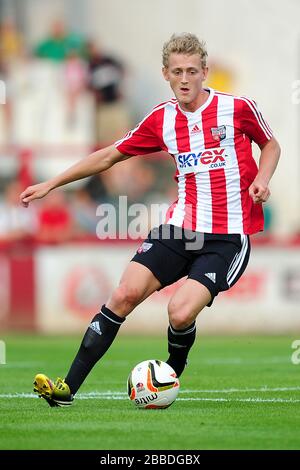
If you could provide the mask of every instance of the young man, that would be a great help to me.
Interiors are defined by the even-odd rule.
[[[155,107],[136,128],[115,144],[92,154],[53,179],[27,188],[21,195],[21,202],[26,206],[35,199],[42,198],[51,190],[70,182],[104,171],[116,163],[134,156],[165,150],[173,157],[177,168],[178,199],[170,208],[164,225],[151,232],[126,269],[118,286],[100,312],[92,320],[84,336],[77,354],[64,380],[59,379],[54,383],[42,373],[35,377],[35,391],[52,406],[70,405],[75,394],[95,364],[109,348],[126,316],[139,304],[155,291],[187,275],[187,278],[171,299],[168,306],[169,321],[168,338],[169,363],[180,377],[184,369],[189,351],[193,344],[196,332],[195,319],[204,306],[210,306],[218,293],[228,289],[239,279],[247,265],[250,251],[249,235],[264,229],[262,203],[268,200],[270,193],[268,185],[275,170],[280,154],[280,148],[269,127],[253,101],[243,97],[236,97],[202,87],[208,71],[206,63],[207,53],[203,44],[192,34],[185,33],[180,35],[173,35],[163,48],[163,76],[168,81],[176,97]],[[252,155],[251,146],[252,140],[260,147],[261,151],[258,170]],[[196,243],[189,243],[191,234],[195,236]]]

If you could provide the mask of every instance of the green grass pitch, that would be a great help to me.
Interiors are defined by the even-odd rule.
[[[0,449],[71,449],[124,450],[153,449],[175,450],[208,449],[300,449],[300,365],[294,365],[291,361],[292,349],[291,344],[298,337],[203,337],[199,334],[190,355],[189,365],[181,378],[181,388],[176,402],[167,410],[138,410],[127,398],[126,383],[128,374],[134,365],[145,359],[166,359],[166,337],[119,336],[104,358],[98,363],[82,387],[73,405],[66,409],[57,408],[52,409],[41,399],[36,398],[32,392],[33,376],[40,371],[53,378],[64,376],[79,345],[80,337],[54,337],[22,334],[1,336],[6,344],[7,364],[0,367]]]

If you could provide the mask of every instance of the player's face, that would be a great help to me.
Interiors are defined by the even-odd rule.
[[[206,78],[207,74],[207,67],[202,67],[200,55],[196,54],[191,55],[172,53],[169,57],[169,62],[168,67],[163,67],[163,74],[165,79],[170,82],[170,85],[182,109],[189,111],[193,111],[201,106],[203,97],[202,95],[203,87],[203,82]]]

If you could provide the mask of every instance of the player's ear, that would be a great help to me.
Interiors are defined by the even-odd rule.
[[[163,67],[162,69],[162,73],[166,81],[169,81],[169,72],[167,67]]]
[[[203,67],[203,75],[204,79],[202,80],[206,80],[208,73],[208,67],[206,66],[207,67]]]

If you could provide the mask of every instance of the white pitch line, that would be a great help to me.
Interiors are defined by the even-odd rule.
[[[292,387],[283,387],[269,388],[266,386],[258,388],[249,388],[241,389],[237,388],[223,389],[199,389],[195,390],[191,389],[181,389],[180,394],[208,393],[212,394],[215,393],[217,394],[222,393],[238,393],[243,392],[241,393],[254,392],[281,392],[296,391],[300,391],[300,386]],[[89,398],[95,398],[116,395],[120,396],[124,395],[128,396],[126,392],[115,391],[111,391],[101,392],[94,391],[92,392],[82,393],[77,396],[84,398],[82,399]]]
[[[203,393],[210,394],[220,394],[254,392],[264,393],[269,392],[279,392],[300,391],[300,387],[281,387],[269,388],[266,386],[258,388],[243,388],[217,389],[213,390],[209,389],[196,390],[188,389],[180,391],[180,395],[199,394]],[[274,401],[287,402],[291,401],[294,402],[300,401],[296,399],[288,399],[274,398],[266,399],[251,397],[253,398],[216,398],[194,397],[180,397],[177,399],[183,401],[187,400],[208,401],[253,401],[276,402]],[[127,399],[127,392],[113,391],[109,390],[104,392],[95,391],[84,393],[79,393],[76,397],[76,399]],[[37,395],[33,393],[4,393],[0,394],[0,398],[37,398]]]
[[[227,393],[260,392],[275,392],[296,391],[300,391],[300,387],[299,386],[291,387],[281,387],[269,388],[266,386],[258,388],[247,388],[243,389],[235,388],[226,389],[212,390],[214,389],[191,390],[187,389],[182,391],[181,393]]]
[[[244,398],[218,398],[196,397],[192,397],[188,398],[180,397],[175,401],[192,401],[215,402],[242,402],[265,403],[299,403],[300,399],[287,399],[277,398],[263,399],[258,397]],[[127,394],[119,393],[120,394],[103,395],[97,394],[99,395],[94,394],[93,396],[86,394],[79,394],[75,399],[87,400],[91,399],[114,400],[128,400]],[[23,393],[17,394],[0,394],[0,398],[38,398],[36,395]]]
[[[184,401],[202,401],[223,402],[245,402],[266,403],[296,403],[300,402],[300,399],[284,399],[278,398],[262,399],[257,397],[247,398],[200,398],[196,398],[193,397],[189,398],[177,398],[177,400]]]
[[[223,402],[244,402],[267,403],[296,403],[300,402],[300,399],[289,399],[273,398],[265,399],[257,397],[245,398],[218,398],[196,397],[178,397],[175,401],[200,401]],[[94,397],[82,395],[75,398],[86,400],[90,399],[119,400],[128,400],[128,396],[113,395],[109,396],[109,395]]]
[[[3,398],[10,398],[8,399],[15,398],[36,398],[37,396],[35,394],[31,393],[2,393],[4,394],[0,394],[0,399]]]
[[[184,397],[180,397],[175,400],[178,401],[194,401],[217,402],[244,402],[267,403],[296,403],[300,402],[300,399],[284,399],[278,398],[263,399],[258,397],[246,398],[218,398],[196,397],[192,397],[188,398],[188,397],[182,398]],[[92,399],[113,400],[128,400],[127,396],[114,395],[108,396],[109,395],[103,396],[93,397],[82,395],[75,398],[86,400]]]

